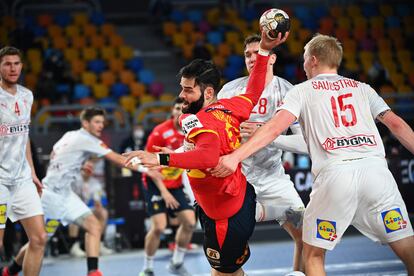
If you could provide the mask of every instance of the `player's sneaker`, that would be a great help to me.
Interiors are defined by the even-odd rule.
[[[87,273],[89,274],[86,276],[103,276],[103,273],[101,271],[97,270],[94,270]]]
[[[10,274],[7,266],[5,267],[0,268],[0,276],[18,276],[18,274]]]
[[[100,254],[103,256],[110,255],[114,253],[114,251],[112,249],[105,247],[103,243],[101,243],[100,248]]]
[[[85,257],[86,255],[85,251],[82,250],[80,246],[80,243],[79,242],[75,242],[72,246],[70,250],[70,254],[75,257]]]
[[[184,264],[183,263],[177,264],[173,264],[171,260],[167,267],[169,272],[172,274],[183,276],[191,276],[191,275],[184,266]]]
[[[154,273],[152,269],[149,268],[145,269],[146,270],[140,272],[139,275],[140,276],[154,276]]]

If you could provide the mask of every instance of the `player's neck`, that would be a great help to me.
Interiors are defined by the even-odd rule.
[[[17,92],[17,86],[16,84],[12,84],[7,82],[3,80],[0,80],[0,87],[5,91],[13,95],[14,96]]]

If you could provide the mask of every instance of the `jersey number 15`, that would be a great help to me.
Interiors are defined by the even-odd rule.
[[[340,127],[339,115],[340,114],[342,125],[346,127],[353,126],[357,123],[357,119],[355,110],[352,104],[345,104],[344,102],[347,98],[351,98],[352,97],[352,93],[346,93],[348,94],[339,95],[336,99],[333,95],[331,98],[331,104],[333,115],[335,127]],[[338,112],[338,104],[339,106],[339,113]]]

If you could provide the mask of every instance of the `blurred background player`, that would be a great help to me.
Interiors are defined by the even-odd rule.
[[[179,224],[175,237],[176,244],[171,261],[168,268],[171,273],[181,275],[189,275],[183,264],[185,254],[187,247],[191,240],[196,221],[194,211],[190,204],[189,197],[184,193],[183,180],[184,169],[171,167],[167,167],[160,170],[165,180],[160,180],[149,177],[145,174],[143,175],[144,193],[146,204],[146,209],[151,221],[151,226],[145,238],[145,256],[143,269],[140,275],[154,275],[153,262],[154,256],[160,244],[160,237],[166,228],[168,221],[168,216],[174,215],[177,219]],[[171,112],[171,118],[155,127],[149,136],[147,141],[146,150],[150,152],[158,151],[159,147],[165,147],[172,151],[179,148],[183,145],[184,135],[179,124],[179,117],[182,113],[183,98],[176,98]]]
[[[233,151],[240,145],[241,139],[239,132],[240,123],[247,120],[253,108],[257,103],[264,88],[269,51],[287,39],[288,33],[282,38],[281,33],[276,40],[270,40],[263,31],[257,63],[253,70],[245,93],[228,99],[217,100],[217,94],[220,84],[220,74],[216,66],[210,62],[198,59],[183,67],[179,72],[181,89],[180,97],[184,99],[183,112],[189,114],[180,120],[185,136],[185,144],[193,145],[190,150],[178,153],[153,153],[138,151],[127,153],[129,165],[134,157],[138,157],[144,166],[152,167],[162,165],[171,166],[189,169],[188,175],[192,189],[198,204],[196,209],[204,232],[204,253],[211,266],[211,275],[245,275],[242,267],[250,257],[250,252],[248,241],[254,229],[256,205],[254,188],[247,182],[239,166],[236,172],[224,179],[215,177],[210,174],[209,170],[217,165],[220,156]]]
[[[105,241],[105,233],[108,217],[108,211],[107,209],[108,201],[105,189],[104,171],[105,167],[104,159],[100,158],[92,158],[83,164],[81,172],[82,177],[71,186],[73,190],[90,208],[100,223],[102,228],[102,233],[101,240]],[[70,249],[70,255],[77,257],[84,257],[85,253],[82,249],[79,239],[79,226],[70,223],[68,231],[68,235],[72,245]],[[102,241],[100,247],[100,255],[108,255],[113,253],[112,249],[106,247]]]
[[[0,248],[3,247],[4,228],[8,217],[12,222],[20,221],[24,228],[29,240],[27,247],[27,256],[19,262],[14,260],[11,265],[0,269],[0,276],[16,275],[22,268],[25,276],[39,275],[46,242],[46,234],[44,226],[43,213],[39,195],[42,195],[42,184],[37,177],[34,169],[29,139],[29,129],[33,95],[31,91],[17,83],[23,67],[21,51],[16,48],[7,46],[0,50],[0,159]]]
[[[337,71],[343,56],[343,47],[335,37],[317,34],[304,47],[304,67],[308,80],[295,86],[287,95],[279,111],[268,123],[264,125],[243,145],[231,154],[222,158],[221,162],[224,166],[214,171],[223,177],[236,169],[240,161],[272,141],[292,123],[298,120],[304,132],[312,161],[312,171],[315,180],[310,201],[305,211],[303,227],[304,255],[306,275],[313,276],[327,275],[324,267],[326,250],[333,250],[349,226],[353,225],[363,234],[374,241],[388,244],[405,265],[409,276],[414,276],[414,242],[413,229],[409,219],[406,207],[393,176],[388,168],[383,144],[375,122],[377,120],[384,124],[410,152],[414,154],[414,132],[408,124],[393,112],[380,96],[367,84],[338,75]]]
[[[293,265],[294,270],[303,270],[302,259],[302,221],[304,205],[295,188],[293,183],[285,172],[281,158],[283,149],[300,153],[308,153],[299,124],[296,123],[290,126],[293,135],[281,136],[268,146],[242,162],[243,172],[249,182],[254,186],[257,197],[256,212],[256,221],[276,220],[289,234],[295,242]],[[257,128],[272,118],[276,112],[276,108],[281,105],[286,94],[293,86],[286,80],[274,75],[274,69],[277,57],[273,48],[268,63],[264,90],[258,103],[252,111],[248,121],[242,123],[240,127],[240,133],[245,142],[254,132]],[[245,64],[248,72],[251,72],[255,63],[259,49],[260,35],[252,35],[245,39],[244,46]],[[245,93],[249,77],[245,76],[232,81],[225,84],[218,94],[218,98],[228,98]]]
[[[75,181],[81,176],[80,171],[83,163],[92,156],[102,157],[120,166],[125,163],[125,157],[114,152],[103,143],[99,138],[104,127],[105,117],[105,111],[98,107],[88,107],[81,112],[80,119],[82,127],[78,130],[68,132],[54,145],[46,175],[43,181],[48,188],[43,194],[41,201],[45,214],[46,225],[49,235],[52,237],[60,223],[66,225],[69,223],[74,223],[81,227],[86,231],[85,240],[85,246],[87,258],[87,270],[89,276],[95,276],[104,275],[98,269],[98,261],[102,228],[101,224],[96,217],[84,202],[73,191],[71,185]],[[16,263],[21,264],[25,256],[27,245],[22,247],[16,258]]]

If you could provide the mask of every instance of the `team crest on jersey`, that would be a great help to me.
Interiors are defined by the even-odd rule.
[[[19,135],[29,133],[29,128],[30,124],[28,123],[19,123],[21,124],[10,125],[4,124],[0,125],[0,136],[4,136]]]
[[[60,220],[58,219],[47,219],[45,223],[45,229],[48,236],[52,236],[56,231],[60,224]]]
[[[400,208],[396,208],[394,209],[388,210],[381,213],[386,232],[387,233],[389,233],[404,229],[407,227],[407,222],[403,217]]]
[[[211,248],[207,248],[206,251],[207,258],[211,261],[216,262],[220,260],[220,253],[216,250]]]
[[[0,204],[0,225],[2,225],[6,224],[7,216],[6,217],[7,205],[5,204]]]
[[[354,135],[356,136],[346,137],[339,137],[327,138],[323,144],[322,145],[324,149],[328,151],[343,148],[355,147],[366,146],[376,146],[377,144],[374,135]]]
[[[196,115],[193,114],[188,116],[182,120],[182,127],[184,134],[188,134],[192,129],[197,128],[202,128],[203,126],[201,122],[199,120]]]
[[[323,240],[332,241],[336,240],[337,236],[336,231],[336,222],[334,221],[332,221],[317,219],[317,233],[316,237]]]

